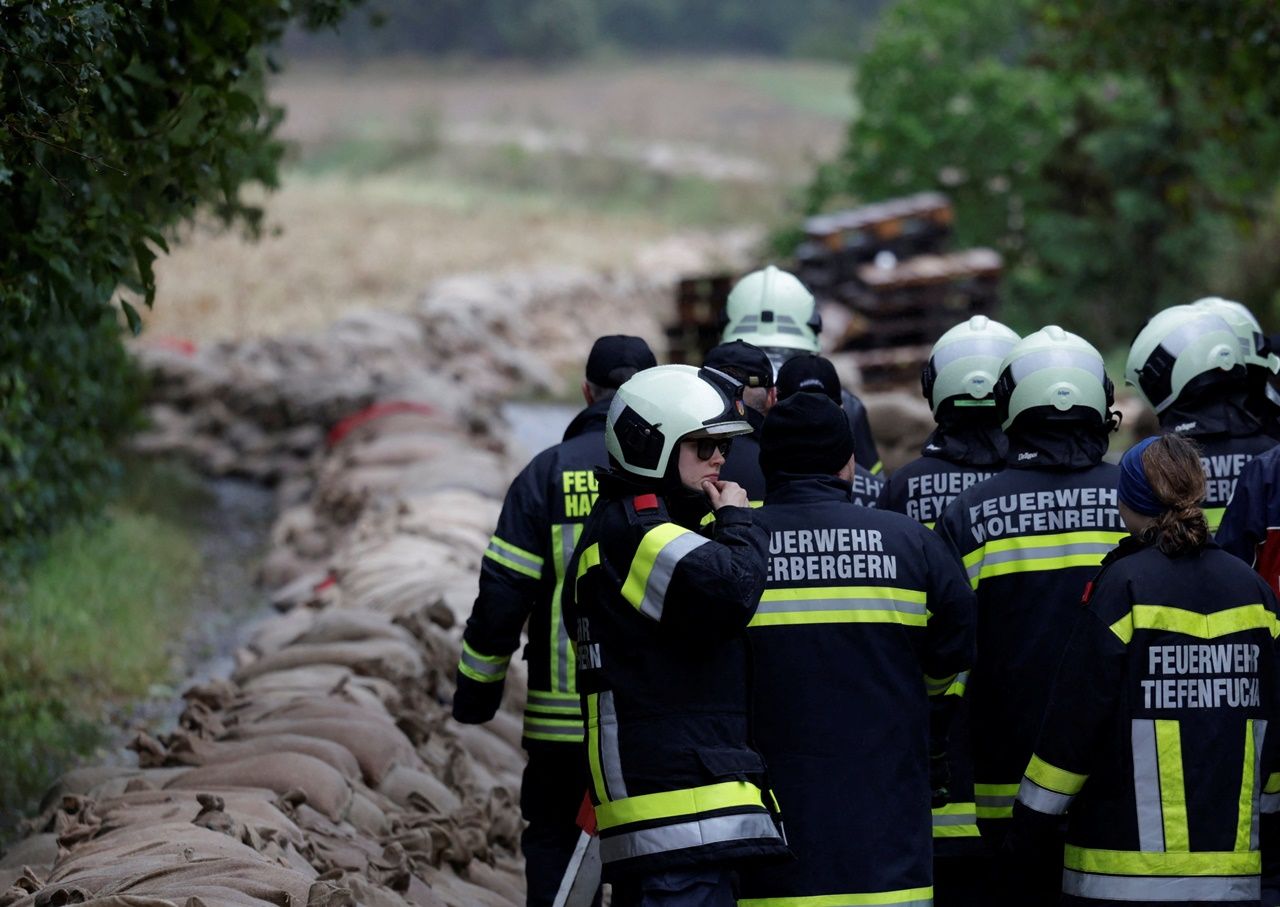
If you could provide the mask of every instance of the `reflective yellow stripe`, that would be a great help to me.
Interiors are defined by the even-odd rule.
[[[935,678],[928,675],[924,675],[927,696],[937,696],[946,694],[954,684],[959,674],[953,674],[943,678]]]
[[[992,540],[986,543],[980,551],[990,554],[1013,550],[1029,550],[1063,545],[1093,543],[1114,545],[1127,536],[1128,532],[1114,531],[1073,530],[1054,534],[1016,536]]]
[[[822,587],[766,589],[761,597],[760,605],[749,626],[754,628],[770,626],[836,623],[891,623],[922,627],[927,626],[926,591],[877,586],[834,586]],[[900,603],[902,608],[877,608],[867,606],[869,602]],[[829,602],[832,607],[820,608],[804,607],[805,603]],[[794,608],[786,608],[784,603],[796,603]],[[848,607],[840,607],[842,601],[849,603]]]
[[[638,610],[641,609],[650,577],[659,556],[668,544],[683,536],[694,534],[690,531],[674,523],[663,523],[646,532],[632,560],[627,577],[621,591],[622,597]]]
[[[1165,849],[1170,852],[1189,851],[1189,840],[1186,797],[1179,721],[1170,719],[1159,719],[1154,721],[1159,767],[1160,787]]]
[[[1258,874],[1261,870],[1261,855],[1257,851],[1246,853],[1224,852],[1137,852],[1087,849],[1067,844],[1064,853],[1065,869],[1086,872],[1138,876],[1222,876]]]
[[[1201,639],[1213,639],[1233,633],[1259,629],[1266,630],[1274,638],[1280,630],[1276,615],[1261,604],[1250,604],[1206,614],[1170,606],[1135,604],[1129,613],[1112,624],[1110,630],[1127,646],[1136,630],[1151,630],[1177,633]]]
[[[1225,507],[1215,508],[1207,508],[1202,508],[1208,527],[1210,534],[1216,533],[1222,521],[1226,509]]]
[[[458,664],[458,669],[461,674],[477,682],[484,683],[495,683],[505,678],[511,656],[492,656],[481,654],[463,639],[462,650]]]
[[[1021,782],[1008,784],[974,783],[975,792],[976,814],[979,819],[1005,819],[1011,817],[1014,804]]]
[[[1073,796],[1079,792],[1087,779],[1088,775],[1075,773],[1056,767],[1033,754],[1026,770],[1025,775],[1042,788],[1059,793]]]
[[[1254,729],[1254,720],[1246,720],[1245,725],[1242,783],[1238,803],[1238,822],[1234,850],[1238,852],[1248,852],[1251,848],[1253,821],[1256,758]]]
[[[531,567],[503,556],[490,549],[484,552],[484,557],[488,558],[521,574],[536,579],[540,578],[541,574],[539,570],[536,570]]]
[[[599,829],[605,830],[632,823],[680,817],[735,807],[757,807],[764,809],[762,790],[745,781],[731,781],[706,786],[659,793],[639,795],[600,804],[595,812]],[[598,762],[592,762],[593,780],[599,769]]]
[[[1266,780],[1263,792],[1267,794],[1275,794],[1280,793],[1280,772],[1269,774]]]
[[[873,474],[879,474],[883,469],[883,463],[880,459],[868,470]]]
[[[601,561],[598,543],[594,543],[578,554],[578,568],[576,572],[575,583],[575,592],[577,585],[583,577],[591,568],[600,566]]]
[[[936,522],[934,521],[927,521],[922,524],[926,528],[932,530],[935,528]]]
[[[699,527],[705,527],[714,522],[716,515],[716,511],[711,511],[702,518],[699,523]],[[764,506],[764,500],[749,500],[749,508],[759,508]]]
[[[964,671],[957,675],[956,679],[946,691],[946,695],[962,697],[966,694],[968,680],[970,675],[970,671]]]
[[[932,834],[934,838],[979,837],[980,832],[976,824],[976,805],[972,802],[956,802],[932,809]]]
[[[1081,530],[1039,535],[1024,535],[992,540],[966,555],[963,560],[972,587],[976,589],[982,580],[1015,573],[1050,571],[1078,567],[1099,565],[1107,552],[1125,538],[1128,533],[1116,531]],[[1073,545],[1096,550],[1071,551]],[[1036,551],[1043,551],[1043,556],[1034,556]],[[1023,555],[999,557],[1011,553]]]
[[[1044,572],[1081,567],[1099,566],[1106,555],[1098,553],[1021,559],[983,566],[978,576],[971,580],[971,585],[975,588],[983,580],[1001,576],[1025,572]]]
[[[904,905],[931,904],[933,897],[933,887],[871,893],[739,899],[737,903],[738,907],[881,907],[881,905]]]
[[[494,534],[490,540],[490,544],[506,550],[510,553],[539,565],[543,563],[543,558],[535,554],[510,543]]]
[[[599,748],[599,694],[591,693],[585,697],[587,715],[586,716],[587,751],[592,784],[597,800],[601,806],[608,802],[608,791],[604,781]]]

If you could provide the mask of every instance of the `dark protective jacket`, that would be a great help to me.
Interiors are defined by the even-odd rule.
[[[1277,738],[1280,698],[1277,694],[1276,599],[1259,577],[1211,543],[1194,553],[1170,558],[1154,546],[1129,538],[1104,563],[1077,618],[1058,671],[1043,725],[1016,797],[1014,850],[1029,851],[1054,836],[1043,831],[1068,816],[1063,887],[1069,905],[1226,903],[1257,905],[1260,898],[1260,814],[1280,808]]]
[[[929,692],[939,696],[972,661],[974,601],[965,576],[938,538],[913,520],[849,504],[849,484],[832,477],[795,477],[772,488],[755,519],[769,534],[768,581],[749,630],[755,659],[753,729],[787,819],[787,834],[798,859],[794,864],[741,870],[742,905],[808,903],[804,898],[841,895],[858,904],[929,903],[932,896],[928,746]]]
[[[873,474],[878,475],[883,471],[883,465],[871,429],[865,406],[856,395],[842,389],[842,406],[849,420],[855,443],[854,460]]]
[[[888,479],[877,507],[904,514],[931,529],[945,508],[959,493],[1003,470],[1008,443],[999,425],[977,426],[949,420],[940,424],[922,446],[921,457],[903,466]],[[969,673],[962,673],[943,699],[932,702],[934,735],[931,755],[935,759],[934,784],[940,793],[932,811],[935,856],[960,857],[984,852],[976,822],[968,708],[965,696]]]
[[[996,847],[1007,828],[1019,780],[1031,752],[1054,669],[1060,657],[1084,587],[1104,557],[1126,534],[1117,507],[1118,467],[1101,462],[1107,437],[1067,423],[1058,427],[1027,425],[1010,435],[1008,469],[962,492],[945,511],[935,527],[963,564],[977,596],[977,658],[968,683],[976,811],[983,836]]]
[[[660,497],[651,486],[633,484],[615,473],[601,472],[598,504],[584,529],[575,559],[574,582],[565,587],[565,609],[576,630],[592,789],[606,878],[787,855],[761,757],[748,743],[749,659],[746,627],[755,611],[764,582],[766,538],[748,508],[722,507],[703,534],[696,531],[702,512],[686,506],[693,499]]]
[[[1177,401],[1159,417],[1162,428],[1194,440],[1201,447],[1202,463],[1206,478],[1206,496],[1202,506],[1211,532],[1217,531],[1242,469],[1255,456],[1275,446],[1276,440],[1263,432],[1261,424],[1247,411],[1243,388],[1234,392],[1219,391],[1210,395],[1212,388],[1208,388],[1189,402]]]
[[[932,528],[944,509],[961,491],[1003,470],[1007,446],[1003,433],[998,427],[983,429],[967,429],[962,426],[939,426],[926,441],[921,450],[921,456],[895,471],[885,483],[877,503],[878,508],[901,513]]]
[[[580,743],[584,737],[576,679],[576,654],[560,612],[560,590],[581,529],[598,493],[594,469],[608,461],[603,432],[609,401],[600,401],[584,409],[569,425],[563,442],[537,455],[516,478],[507,493],[499,520],[481,565],[478,596],[464,633],[453,711],[458,720],[474,724],[492,719],[499,705],[508,664],[527,621],[529,641],[524,652],[529,668],[529,687],[524,726],[524,743]]]
[[[1274,591],[1280,592],[1280,446],[1258,455],[1243,467],[1216,537],[1219,545],[1253,567]]]

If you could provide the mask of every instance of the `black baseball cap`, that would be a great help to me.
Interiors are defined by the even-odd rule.
[[[602,388],[618,388],[637,372],[657,365],[656,358],[647,343],[642,338],[626,335],[607,335],[599,338],[594,343],[587,360],[585,374],[588,381]]]
[[[731,342],[723,343],[711,349],[704,358],[703,365],[722,371],[740,381],[747,387],[759,387],[768,388],[774,386],[774,374],[772,365],[766,353],[759,348],[741,340],[736,340]]]
[[[805,353],[789,358],[779,370],[777,382],[779,401],[801,392],[806,392],[823,394],[838,404],[842,402],[841,385],[833,363],[820,355]]]

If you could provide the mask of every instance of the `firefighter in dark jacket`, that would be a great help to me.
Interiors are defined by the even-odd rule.
[[[528,622],[529,689],[525,710],[523,744],[528,753],[521,794],[522,815],[529,824],[522,835],[529,905],[551,905],[579,834],[575,818],[587,785],[580,754],[584,733],[576,682],[576,656],[560,612],[560,593],[577,539],[596,496],[595,468],[606,462],[604,427],[608,406],[616,388],[638,371],[656,365],[653,354],[641,338],[617,335],[598,338],[588,357],[582,391],[588,405],[569,425],[562,443],[538,454],[512,483],[481,566],[478,596],[464,633],[453,708],[454,717],[467,724],[489,721],[499,708],[508,663]]]
[[[1126,379],[1154,409],[1163,429],[1189,437],[1198,443],[1206,476],[1206,496],[1203,506],[1211,533],[1217,530],[1242,468],[1250,459],[1275,445],[1275,440],[1266,434],[1249,408],[1249,376],[1236,333],[1228,323],[1208,308],[1185,305],[1168,308],[1154,315],[1133,341],[1126,366]]]
[[[761,757],[748,743],[749,664],[746,631],[764,584],[767,537],[755,523],[743,489],[718,477],[733,436],[749,434],[739,382],[711,369],[672,365],[643,371],[620,388],[610,408],[605,434],[612,467],[599,473],[600,496],[575,553],[574,581],[565,587],[565,611],[577,633],[580,683],[587,720],[587,755],[605,880],[612,881],[616,906],[727,907],[733,904],[732,869],[744,861],[787,856]],[[716,518],[700,533],[699,522],[710,507]]]
[[[822,327],[822,320],[813,295],[795,275],[771,265],[744,276],[731,290],[722,314],[722,341],[744,340],[765,351],[772,363],[776,374],[786,361],[801,353],[818,353],[820,349],[818,337]],[[855,459],[873,474],[882,472],[882,463],[871,431],[864,404],[852,393],[842,390],[840,401],[850,422],[855,441]]]
[[[778,400],[788,399],[798,393],[804,392],[824,395],[842,407],[842,390],[835,368],[831,361],[817,354],[799,353],[786,361],[779,370],[777,382]],[[866,507],[875,507],[884,487],[883,474],[876,474],[856,460],[857,443],[855,439],[855,459],[851,479],[851,498],[854,503]]]
[[[1087,593],[1059,669],[1041,731],[1018,792],[1012,848],[1021,866],[1049,860],[1061,865],[1062,904],[1084,907],[1127,903],[1155,907],[1207,903],[1262,904],[1260,837],[1270,835],[1280,797],[1276,741],[1278,710],[1276,636],[1280,628],[1275,597],[1257,575],[1212,543],[1198,502],[1204,497],[1204,479],[1195,445],[1173,434],[1137,444],[1121,460],[1120,511],[1134,535],[1107,557]],[[1065,813],[1067,823],[1065,852],[1055,829]]]
[[[1280,447],[1274,447],[1253,459],[1243,468],[1216,537],[1217,543],[1225,550],[1235,555],[1254,568],[1275,592],[1280,595]]]
[[[977,594],[977,658],[968,683],[977,818],[987,848],[998,850],[1007,829],[1021,774],[1029,758],[1052,677],[1085,585],[1105,555],[1126,535],[1117,508],[1117,467],[1101,462],[1116,421],[1110,410],[1114,396],[1100,354],[1084,339],[1051,325],[1019,341],[1004,360],[996,387],[997,404],[1008,440],[1007,469],[961,493],[944,512],[936,528],[961,561]],[[1023,903],[1011,891],[1009,903]]]
[[[755,659],[753,709],[754,733],[787,816],[788,839],[798,858],[793,864],[744,869],[739,907],[844,904],[872,907],[933,904],[930,830],[929,697],[942,695],[973,659],[974,599],[965,575],[933,533],[906,517],[850,504],[853,440],[842,410],[822,394],[799,393],[779,403],[765,420],[761,452],[770,490],[756,519],[769,535],[768,580],[749,631]]]
[[[752,434],[736,437],[721,471],[721,479],[734,482],[743,488],[754,506],[763,501],[765,490],[764,477],[759,465],[759,432],[765,417],[778,398],[773,367],[767,355],[760,349],[744,341],[738,340],[721,344],[711,349],[704,358],[703,364],[729,375],[743,384],[743,401],[746,408],[746,416],[753,429]]]
[[[945,508],[960,492],[1004,469],[1007,446],[994,394],[1002,360],[1020,339],[1014,331],[983,316],[975,316],[945,332],[934,345],[920,377],[924,395],[938,425],[922,447],[921,456],[898,470],[889,478],[877,506],[904,514],[931,528]],[[933,812],[935,902],[939,907],[986,904],[988,870],[976,820],[967,702],[964,697],[969,675],[963,673],[943,699],[932,702],[934,732],[931,749],[935,794]]]
[[[1241,355],[1248,372],[1248,386],[1247,405],[1251,413],[1260,423],[1264,432],[1280,442],[1280,393],[1275,386],[1276,376],[1280,371],[1280,357],[1273,352],[1271,338],[1267,337],[1257,319],[1249,309],[1241,303],[1219,297],[1206,297],[1191,304],[1195,307],[1208,310],[1225,320],[1235,333],[1240,346]]]

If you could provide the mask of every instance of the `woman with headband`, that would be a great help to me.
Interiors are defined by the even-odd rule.
[[[1277,721],[1277,603],[1269,588],[1254,572],[1213,543],[1201,508],[1205,482],[1196,445],[1177,435],[1146,439],[1124,454],[1119,483],[1119,508],[1130,534],[1108,557],[1083,594],[1083,606],[1060,666],[1037,745],[1019,789],[1010,846],[1030,872],[1050,859],[1063,859],[1062,905],[1099,905],[1134,902],[1150,907],[1201,902],[1261,905],[1261,831],[1280,808],[1280,725]],[[1060,854],[1049,842],[1059,841],[1065,815],[1066,847]]]

